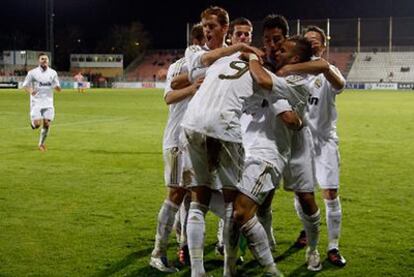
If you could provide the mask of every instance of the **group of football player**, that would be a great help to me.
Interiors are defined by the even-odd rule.
[[[338,194],[339,184],[339,160],[335,98],[345,87],[345,79],[337,68],[322,58],[327,41],[324,31],[316,26],[306,26],[302,35],[289,36],[289,28],[286,19],[282,15],[269,14],[262,22],[262,49],[251,46],[253,31],[252,23],[247,18],[238,18],[230,22],[228,12],[220,7],[210,7],[201,12],[201,22],[193,26],[191,32],[192,44],[186,49],[184,57],[169,66],[164,98],[169,107],[169,116],[164,133],[163,150],[165,183],[168,189],[168,194],[159,211],[154,247],[149,264],[162,272],[174,272],[179,270],[168,262],[167,255],[168,238],[173,229],[177,230],[180,250],[179,260],[191,266],[191,277],[206,276],[203,260],[205,235],[205,215],[210,210],[220,217],[217,249],[222,250],[224,257],[223,276],[237,276],[238,252],[240,242],[243,238],[266,276],[284,276],[278,268],[272,253],[277,248],[272,225],[272,201],[280,183],[285,189],[294,192],[294,206],[304,227],[294,245],[299,248],[306,247],[306,262],[308,271],[320,271],[322,267],[318,246],[321,220],[320,210],[315,200],[315,190],[320,186],[325,205],[328,239],[327,260],[337,266],[345,266],[346,262],[339,250],[342,210]]]

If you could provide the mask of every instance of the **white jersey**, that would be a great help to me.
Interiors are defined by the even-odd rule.
[[[256,157],[273,164],[280,174],[284,169],[291,154],[291,144],[293,131],[287,128],[283,121],[277,116],[283,112],[295,110],[301,116],[303,116],[306,101],[309,95],[312,77],[308,75],[303,75],[289,76],[285,78],[278,77],[271,73],[273,84],[272,93],[266,98],[261,97],[256,95],[249,99],[254,99],[254,103],[247,106],[251,109],[246,111],[252,114],[243,116],[242,124],[244,125],[243,142],[246,153],[246,157]],[[256,107],[256,111],[253,111],[252,107]]]
[[[238,143],[242,143],[240,123],[240,118],[245,99],[253,95],[253,79],[249,73],[248,64],[238,58],[239,53],[219,59],[208,68],[204,81],[188,106],[187,111],[184,116],[183,123],[184,127],[207,136],[226,141]]]
[[[191,99],[191,97],[188,97],[179,102],[175,103],[169,105],[169,115],[166,126],[164,131],[163,148],[164,149],[181,146],[180,139],[182,132],[181,124],[184,114]],[[174,63],[170,65],[168,70],[165,90],[164,93],[164,98],[168,92],[172,91],[171,84],[174,77],[180,74],[188,71],[186,60],[185,58],[181,58]]]
[[[188,64],[188,77],[190,81],[190,82],[194,82],[197,78],[202,77],[204,77],[209,66],[205,66],[201,61],[201,57],[207,52],[212,50],[206,44],[203,46],[193,45],[188,47],[185,51],[185,56],[187,60]],[[223,47],[227,47],[227,45],[223,45]]]
[[[36,94],[30,96],[30,103],[31,107],[37,106],[35,107],[46,108],[53,107],[53,89],[56,87],[60,87],[58,76],[56,71],[48,67],[45,71],[39,66],[29,71],[23,83],[23,87],[32,87]]]
[[[210,50],[206,45],[202,46],[194,45],[190,45],[185,51],[185,58],[187,59],[188,65],[188,78],[190,82],[194,82],[197,78],[202,77],[204,77],[208,67],[202,64],[201,61],[201,57],[202,55]]]
[[[336,95],[342,92],[343,88],[339,90],[335,89],[325,77],[323,74],[315,75],[312,85],[311,94],[308,100],[306,119],[307,125],[309,126],[315,141],[334,139],[336,142],[338,139],[336,131],[337,114],[336,110],[335,101]],[[344,78],[336,67],[332,65],[330,65],[332,71],[337,72],[342,78],[345,83]]]

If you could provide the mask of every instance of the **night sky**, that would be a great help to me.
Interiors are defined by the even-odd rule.
[[[289,19],[349,18],[362,17],[414,17],[414,0],[340,0],[319,0],[259,1],[243,1],[239,0],[227,1],[208,1],[204,0],[184,1],[124,0],[55,0],[55,35],[69,26],[75,26],[82,30],[86,47],[92,47],[100,37],[104,36],[112,24],[127,24],[133,21],[140,21],[151,35],[153,48],[184,48],[186,41],[185,31],[187,22],[198,22],[200,12],[205,8],[211,5],[220,5],[228,10],[231,18],[245,16],[252,20],[259,20],[269,13],[277,13],[282,14]],[[32,48],[44,41],[45,25],[44,0],[2,0],[0,11],[1,20],[0,29],[0,39],[12,34],[30,36],[32,45],[28,45],[27,49]],[[7,45],[0,45],[0,50],[4,49]],[[4,38],[0,43],[6,44]]]

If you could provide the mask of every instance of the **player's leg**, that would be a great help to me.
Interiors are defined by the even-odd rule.
[[[237,255],[239,243],[239,239],[240,235],[239,227],[235,224],[233,214],[234,211],[233,204],[238,192],[237,190],[223,189],[225,214],[224,213],[223,228],[224,254],[224,271],[223,276],[236,276],[236,264],[238,256]]]
[[[41,115],[43,119],[43,123],[39,139],[39,149],[42,151],[46,151],[46,147],[45,142],[47,137],[48,137],[50,130],[51,123],[54,119],[55,115],[54,107],[50,107],[42,109],[41,110]]]
[[[216,164],[211,161],[211,156],[216,154],[214,149],[210,149],[208,141],[211,139],[202,134],[190,130],[184,129],[186,137],[188,143],[187,148],[195,174],[194,183],[190,188],[191,192],[191,200],[187,222],[187,237],[190,256],[191,268],[191,277],[205,276],[205,271],[203,261],[203,257],[205,230],[205,214],[207,213],[211,197],[212,188],[214,188],[212,173]]]
[[[165,272],[175,272],[178,270],[168,265],[167,252],[168,238],[172,230],[175,216],[184,197],[187,192],[186,188],[180,187],[181,181],[182,164],[181,161],[181,153],[177,146],[169,149],[165,149],[163,154],[164,158],[165,169],[165,182],[168,187],[168,194],[160,209],[157,219],[157,224],[154,248],[151,255],[150,265],[159,270]]]
[[[304,224],[309,220],[308,216],[314,215],[318,209],[314,200],[313,192],[316,186],[315,169],[315,155],[311,133],[309,128],[305,127],[300,131],[295,133],[292,140],[292,149],[291,158],[288,163],[284,172],[284,185],[287,190],[298,192],[304,192],[304,194],[299,194],[299,197],[303,197],[300,203],[297,193],[294,199],[294,203],[297,213],[305,228],[301,232],[294,245],[299,248],[305,247],[307,245],[316,245],[318,241],[315,241],[316,230],[308,229],[309,225]],[[303,212],[303,205],[307,205],[306,213]],[[310,239],[306,237],[310,233],[314,236]],[[314,219],[316,220],[318,216],[316,214]],[[319,233],[317,237],[319,240]]]
[[[328,235],[328,260],[333,264],[341,267],[346,265],[346,261],[344,257],[340,254],[339,249],[339,241],[341,228],[342,218],[342,212],[340,200],[339,196],[336,189],[323,189],[323,195],[325,204],[326,212],[326,219]]]
[[[239,246],[239,237],[240,232],[238,227],[234,224],[233,213],[233,203],[238,193],[237,184],[243,172],[244,156],[244,149],[241,143],[221,142],[218,159],[219,160],[218,173],[219,180],[223,188],[224,208],[225,211],[224,216],[223,237],[224,243],[224,276],[234,276],[236,272],[237,251]]]
[[[46,119],[43,120],[43,125],[40,132],[39,142],[38,145],[40,150],[42,151],[46,151],[46,147],[45,142],[47,137],[49,133],[50,127],[50,120]]]
[[[191,195],[189,191],[188,191],[181,205],[179,212],[180,221],[181,225],[180,244],[178,255],[179,262],[183,265],[190,265],[190,258],[188,246],[187,232],[187,228],[188,214],[190,206],[191,200]],[[183,167],[182,180],[183,186],[187,188],[195,185],[194,172],[192,164],[189,155],[188,150],[185,143],[182,147]]]
[[[270,250],[268,238],[265,230],[258,220],[256,213],[258,206],[252,199],[242,193],[240,193],[237,197],[234,204],[234,220],[238,227],[239,226],[241,231],[246,238],[250,249],[257,261],[263,266],[266,273],[272,276],[280,276],[281,272],[277,268]]]
[[[168,196],[163,203],[161,207],[157,217],[158,221],[156,230],[155,243],[154,248],[151,255],[150,265],[156,268],[161,271],[166,272],[175,272],[178,270],[168,264],[167,253],[168,238],[173,228],[174,219],[176,214],[183,199],[187,191],[183,188],[177,187],[176,188],[170,187]]]
[[[179,262],[183,265],[190,265],[190,259],[188,247],[187,231],[187,227],[188,213],[191,201],[191,197],[189,193],[185,196],[185,197],[181,205],[178,213],[180,218],[180,237],[179,241],[180,241],[178,257],[179,258]]]
[[[339,253],[339,242],[342,219],[342,210],[340,200],[338,193],[339,185],[339,154],[337,142],[332,140],[330,140],[325,143],[321,144],[319,153],[316,157],[316,176],[322,190],[322,195],[325,203],[327,231],[328,233],[328,245],[327,249],[328,253],[328,260],[333,264],[337,266],[346,266],[346,259]]]
[[[42,124],[42,117],[41,110],[40,108],[35,106],[31,106],[30,113],[30,125],[33,130],[36,129],[38,129]]]
[[[205,216],[208,210],[208,206],[210,201],[211,196],[211,192],[209,187],[204,186],[199,186],[191,188],[191,201],[188,215],[187,226],[187,235],[191,266],[191,276],[194,277],[203,276],[205,272],[203,261],[204,242],[205,234]]]
[[[272,251],[275,251],[276,247],[276,240],[274,235],[274,231],[272,226],[273,218],[273,213],[271,205],[274,196],[275,190],[272,190],[269,194],[264,202],[259,208],[257,212],[257,215],[258,219],[263,226],[266,232],[269,239],[269,244]]]
[[[295,203],[297,212],[303,224],[307,237],[308,243],[308,247],[306,253],[306,260],[308,265],[308,269],[312,271],[318,271],[322,269],[322,266],[320,260],[320,256],[317,247],[319,242],[320,228],[320,211],[316,203],[315,198],[313,192],[296,192],[296,199]]]
[[[216,255],[224,256],[224,219],[222,219],[220,218],[217,224],[217,233],[216,231],[217,241],[215,247],[215,251]]]
[[[42,124],[42,119],[38,119],[36,120],[32,120],[30,124],[31,127],[34,131],[34,129],[38,129]]]
[[[274,276],[281,274],[277,269],[273,259],[269,244],[269,238],[264,228],[257,218],[256,213],[258,209],[273,192],[276,187],[279,183],[280,175],[270,163],[253,158],[248,158],[245,163],[242,179],[238,186],[240,191],[234,203],[234,220],[236,225],[240,228],[248,243],[250,249],[257,260],[265,269],[265,271]]]

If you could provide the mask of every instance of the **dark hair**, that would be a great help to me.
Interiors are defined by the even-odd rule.
[[[48,56],[46,53],[42,52],[38,54],[38,59],[42,56]]]
[[[217,19],[221,26],[230,24],[229,23],[229,17],[228,12],[224,9],[220,7],[216,6],[211,6],[203,11],[201,14],[201,19],[205,18],[209,16],[213,15],[217,16]]]
[[[204,39],[204,35],[203,28],[201,23],[196,23],[198,24],[193,25],[191,31],[191,38],[192,40],[195,39],[199,41],[202,41]]]
[[[237,25],[251,26],[249,27],[253,28],[253,26],[250,20],[244,17],[241,17],[237,18],[230,22],[228,34],[232,35],[234,31],[234,27]]]
[[[263,21],[262,30],[264,31],[268,29],[270,29],[277,28],[281,30],[284,37],[288,37],[287,36],[289,32],[289,28],[288,23],[285,17],[281,15],[270,14],[265,17]]]
[[[285,41],[291,41],[295,43],[295,49],[294,47],[295,54],[296,54],[300,57],[300,61],[298,62],[303,62],[310,61],[313,54],[311,42],[303,36],[299,36],[295,35],[295,36],[290,37]]]
[[[322,39],[322,43],[325,47],[326,43],[326,35],[324,31],[324,30],[317,26],[313,25],[308,25],[304,30],[303,34],[305,34],[312,31],[320,34]]]

